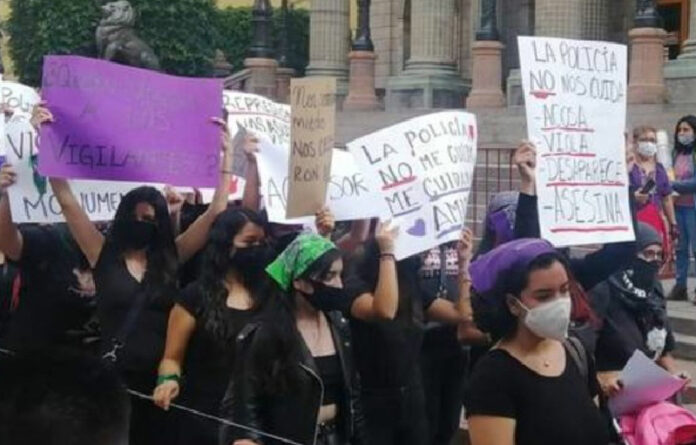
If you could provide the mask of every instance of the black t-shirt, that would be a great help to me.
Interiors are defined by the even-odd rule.
[[[118,354],[118,365],[121,370],[142,375],[146,374],[154,379],[159,362],[163,355],[169,313],[176,295],[176,289],[165,289],[156,283],[149,283],[147,273],[143,282],[138,282],[128,270],[123,256],[118,253],[111,242],[106,241],[94,270],[94,276],[98,294],[97,312],[102,329],[102,353],[111,349],[113,339],[120,335],[131,308],[139,298],[146,298],[142,308],[124,342],[125,344]]]
[[[75,345],[79,336],[87,330],[86,326],[94,313],[95,303],[95,292],[92,274],[85,259],[71,240],[69,233],[64,225],[47,225],[45,226],[24,226],[20,228],[23,239],[23,250],[19,265],[22,272],[22,297],[18,306],[9,323],[8,330],[2,341],[3,346],[9,349],[28,348],[39,348],[57,345]]]
[[[213,303],[206,300],[199,282],[193,282],[181,292],[177,302],[196,319],[196,327],[188,346],[184,368],[185,381],[181,400],[193,401],[198,409],[204,409],[204,405],[217,411],[234,369],[235,349],[236,338],[238,334],[257,314],[257,310],[242,310],[230,308],[225,305],[221,307],[225,326],[223,327],[225,339],[221,339],[219,334],[215,334],[207,323],[208,313]]]
[[[428,308],[435,298],[421,292],[413,292],[414,298],[410,305],[414,310],[409,312],[400,301],[396,319],[389,321],[372,321],[366,322],[352,317],[348,312],[354,345],[354,354],[357,368],[360,374],[362,388],[367,391],[381,389],[397,388],[421,383],[418,369],[418,360],[420,355],[424,329],[422,312]],[[350,275],[344,281],[344,288],[349,301],[353,302],[360,295],[374,291],[356,275]]]
[[[595,353],[598,371],[621,371],[636,350],[640,350],[647,356],[653,358],[657,352],[648,349],[647,338],[648,333],[654,326],[653,317],[650,313],[630,309],[614,293],[619,291],[607,282],[603,282],[592,291],[592,305],[597,315],[602,321],[602,326],[598,336]],[[665,316],[662,323],[667,332],[666,342],[661,355],[671,352],[675,349],[675,338]]]
[[[516,419],[515,445],[599,445],[608,444],[609,436],[606,424],[592,399],[598,392],[596,380],[592,377],[585,381],[570,355],[566,351],[566,368],[559,377],[540,376],[503,350],[497,349],[489,352],[478,362],[471,377],[470,386],[465,399],[467,416],[479,415]],[[589,363],[589,376],[595,376],[593,363]]]

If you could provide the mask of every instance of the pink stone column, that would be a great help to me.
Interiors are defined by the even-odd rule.
[[[283,67],[278,67],[276,73],[276,84],[277,88],[276,97],[279,102],[285,103],[289,103],[290,91],[290,86],[292,77],[296,74],[293,68]]]
[[[660,104],[666,101],[666,91],[664,75],[664,42],[667,34],[663,29],[655,28],[636,28],[629,31],[629,36],[631,48],[629,74],[628,97],[628,104]]]
[[[466,101],[467,108],[502,108],[505,104],[505,97],[502,90],[502,52],[504,45],[497,41],[477,41],[472,45],[473,63],[472,89]]]
[[[374,110],[380,107],[379,102],[375,93],[375,64],[377,57],[373,51],[353,51],[349,53],[350,66],[349,87],[348,95],[343,105],[344,110]]]
[[[245,89],[248,92],[261,95],[272,99],[276,98],[277,88],[276,76],[278,64],[276,60],[265,58],[247,58],[244,62],[245,68],[250,69],[250,76]]]

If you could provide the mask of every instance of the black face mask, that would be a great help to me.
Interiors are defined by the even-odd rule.
[[[303,293],[304,296],[316,310],[327,312],[336,311],[344,311],[346,308],[347,300],[346,295],[343,289],[326,285],[320,282],[312,281],[314,292],[310,294]]]
[[[156,233],[157,228],[156,224],[152,222],[133,220],[127,220],[119,223],[120,231],[120,237],[125,244],[125,247],[129,249],[140,250],[146,248],[152,241]]]
[[[247,283],[260,275],[268,264],[272,261],[274,254],[273,250],[267,245],[256,246],[243,248],[236,248],[230,253],[229,262],[229,266],[241,274],[243,280]]]
[[[652,290],[658,275],[660,265],[657,261],[649,262],[639,258],[636,258],[632,264],[633,275],[631,276],[631,280],[636,287],[643,290],[648,291]]]

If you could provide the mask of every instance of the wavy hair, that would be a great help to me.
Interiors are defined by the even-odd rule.
[[[161,297],[172,298],[170,293],[177,283],[178,257],[173,229],[166,200],[159,190],[149,186],[143,186],[132,190],[124,196],[116,212],[113,223],[106,237],[106,242],[111,245],[118,255],[122,255],[126,249],[126,243],[124,238],[126,231],[124,224],[135,219],[135,210],[138,204],[145,203],[153,207],[155,212],[155,223],[157,227],[154,238],[147,249],[147,269],[144,282],[154,290],[157,294],[147,294],[157,298]]]
[[[225,321],[226,301],[228,292],[224,284],[224,280],[230,268],[229,262],[230,252],[234,238],[244,227],[248,222],[265,229],[264,221],[257,213],[247,209],[238,208],[226,210],[217,217],[211,229],[208,241],[203,252],[200,278],[196,283],[205,301],[203,317],[205,327],[208,332],[212,333],[215,339],[224,344],[234,341],[234,329]],[[262,308],[271,295],[272,290],[263,269],[260,269],[257,279],[242,283],[249,291],[256,308]]]

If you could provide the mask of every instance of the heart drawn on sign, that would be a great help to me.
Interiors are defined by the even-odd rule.
[[[412,227],[410,227],[407,231],[408,234],[412,236],[422,237],[426,235],[426,228],[425,221],[422,219],[417,219]]]

